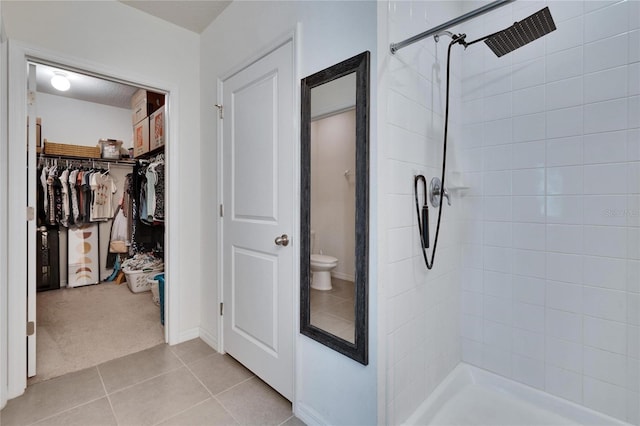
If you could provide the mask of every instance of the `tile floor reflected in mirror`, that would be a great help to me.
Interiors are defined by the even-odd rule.
[[[355,291],[353,282],[332,277],[332,290],[316,290],[312,288],[310,292],[310,298],[311,314],[310,323],[315,326],[352,343],[355,341]]]

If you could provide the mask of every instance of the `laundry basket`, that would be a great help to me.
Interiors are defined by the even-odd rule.
[[[159,273],[162,272],[162,269],[150,270],[133,270],[123,269],[129,289],[134,293],[138,293],[151,290],[151,282],[148,282],[148,278],[152,278]]]

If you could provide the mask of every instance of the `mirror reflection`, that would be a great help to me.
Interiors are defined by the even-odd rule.
[[[364,365],[368,365],[368,286],[369,174],[369,74],[370,52],[366,51],[301,79],[301,153],[300,250],[300,333]]]
[[[356,73],[354,72],[311,89],[310,188],[310,270],[311,274],[310,299],[310,320],[311,324],[351,343],[355,343],[355,258],[356,154]]]

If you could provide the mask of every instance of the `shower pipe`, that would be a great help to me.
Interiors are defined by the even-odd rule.
[[[436,35],[449,28],[461,23],[482,15],[510,3],[516,0],[495,0],[493,2],[455,18],[421,33],[397,43],[390,43],[390,50],[393,55],[399,50],[405,47],[432,35]]]
[[[438,206],[438,216],[437,220],[435,238],[430,261],[429,261],[426,251],[429,246],[428,196],[426,188],[426,178],[422,175],[414,176],[414,189],[416,212],[418,220],[418,228],[421,240],[421,248],[427,270],[433,268],[441,222],[443,197],[448,197],[445,188],[446,160],[449,106],[450,64],[451,48],[456,44],[461,44],[465,49],[469,46],[482,41],[488,46],[497,57],[505,55],[555,30],[556,28],[548,6],[505,29],[482,37],[470,42],[466,42],[466,34],[453,34],[448,31],[438,29],[435,33],[431,30],[406,41],[409,44],[434,33],[434,39],[437,43],[441,35],[447,35],[452,38],[447,50],[446,83],[446,91],[442,169],[439,188]],[[421,213],[418,193],[420,184],[422,182],[424,200]]]

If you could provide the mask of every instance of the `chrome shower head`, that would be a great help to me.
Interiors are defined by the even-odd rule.
[[[484,40],[485,44],[499,57],[500,57],[529,43],[555,30],[556,27],[548,7],[546,7],[519,22],[516,22],[510,27],[489,36]]]

